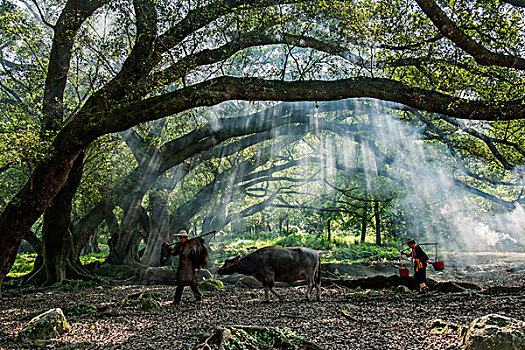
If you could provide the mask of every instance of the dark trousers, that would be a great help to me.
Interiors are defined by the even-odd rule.
[[[426,267],[421,267],[423,268],[418,268],[414,273],[414,277],[420,288],[420,290],[426,287]]]
[[[188,282],[181,282],[177,287],[175,292],[174,301],[172,302],[176,303],[180,302],[183,292],[184,287],[189,285],[191,289],[196,300],[198,301],[202,300],[202,295],[196,283]]]

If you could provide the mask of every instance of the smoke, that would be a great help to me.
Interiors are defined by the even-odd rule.
[[[369,171],[365,173],[365,186],[369,192],[373,192],[377,185],[378,172],[387,169],[391,176],[399,181],[398,193],[403,195],[396,199],[396,205],[402,212],[406,221],[406,236],[415,237],[422,241],[440,243],[442,247],[472,251],[523,249],[525,234],[525,209],[518,205],[512,210],[502,208],[486,199],[468,192],[457,180],[458,169],[447,148],[438,142],[423,142],[424,124],[410,125],[391,112],[392,104],[374,100],[367,100],[353,111],[352,118],[361,117],[366,118],[366,123],[358,130],[357,134],[369,137],[367,142],[363,137],[357,147],[351,147],[343,152],[344,164],[360,164]],[[512,177],[523,183],[523,171],[516,170]],[[337,156],[340,150],[331,150],[325,147],[324,152]],[[342,141],[346,149],[348,141]],[[360,159],[352,161],[352,157]]]
[[[482,219],[477,219],[458,209],[448,204],[441,208],[441,214],[449,220],[454,230],[454,238],[460,245],[470,251],[484,251],[488,250],[512,248],[512,246],[521,242],[523,237],[518,240],[518,236],[523,236],[523,229],[525,226],[525,214],[521,206],[516,207],[516,209],[509,213],[489,216],[488,214]],[[517,225],[521,222],[521,228]]]
[[[374,102],[372,121],[376,134],[380,136],[377,140],[383,144],[383,148],[389,150],[397,160],[391,165],[395,168],[408,170],[411,174],[404,178],[405,185],[404,196],[399,203],[408,217],[409,222],[407,236],[419,236],[421,240],[439,242],[445,246],[468,251],[505,250],[523,248],[525,235],[525,209],[518,204],[513,210],[501,212],[503,209],[487,200],[468,192],[459,185],[454,175],[458,172],[447,149],[438,143],[422,142],[422,128],[408,125],[396,117],[382,111],[381,102]],[[523,173],[518,170],[512,176],[523,183]]]

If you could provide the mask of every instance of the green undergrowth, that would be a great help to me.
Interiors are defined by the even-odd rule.
[[[24,275],[32,271],[33,267],[37,254],[35,253],[19,253],[10,271],[7,276],[12,277],[19,277]]]
[[[19,253],[12,267],[7,276],[16,278],[24,275],[32,271],[37,254],[35,253]],[[104,244],[100,244],[101,252],[99,253],[90,254],[81,256],[80,259],[83,265],[85,265],[96,262],[104,262],[107,256],[109,251],[109,247]]]
[[[284,237],[267,237],[257,240],[241,240],[237,239],[227,240],[220,242],[214,242],[210,243],[211,259],[215,264],[221,265],[227,258],[246,254],[262,247],[269,246],[290,247],[301,246],[308,247],[315,250],[322,251],[321,259],[323,263],[334,262],[346,263],[363,262],[396,260],[401,257],[400,250],[404,246],[400,243],[396,242],[386,246],[381,246],[371,243],[354,244],[353,238],[335,237],[330,241],[314,235],[296,234],[292,234]]]
[[[232,328],[231,333],[229,338],[225,339],[224,344],[224,349],[244,349],[265,348],[269,346],[275,349],[300,349],[302,345],[302,337],[287,328],[267,328],[266,331],[249,331],[237,328]]]
[[[90,304],[81,304],[73,302],[71,302],[64,311],[65,315],[71,316],[72,315],[78,315],[93,314],[98,312],[98,309],[96,305]]]

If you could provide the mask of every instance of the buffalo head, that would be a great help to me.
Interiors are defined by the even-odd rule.
[[[223,266],[218,269],[217,272],[220,275],[225,275],[232,274],[236,272],[236,267],[241,257],[242,256],[236,256],[238,257],[229,258],[224,262]]]

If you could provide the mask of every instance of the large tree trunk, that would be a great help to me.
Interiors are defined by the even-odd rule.
[[[121,265],[126,264],[133,265],[133,263],[138,262],[138,249],[133,250],[133,246],[136,241],[137,229],[137,219],[140,214],[142,197],[133,199],[125,212],[121,223],[119,232],[117,237],[112,237],[114,240],[114,249],[112,259],[113,264]]]
[[[117,241],[120,228],[118,221],[113,212],[111,211],[105,219],[106,224],[108,228],[110,235],[107,242],[109,249],[109,253],[104,263],[113,264],[114,259],[116,242]]]
[[[119,265],[128,265],[133,266],[140,262],[139,250],[138,247],[141,241],[149,236],[151,226],[149,217],[146,211],[141,204],[142,200],[142,196],[139,198],[134,198],[131,202],[124,214],[124,217],[121,223],[119,232],[117,237],[113,236],[114,240],[114,249],[112,253],[112,263]],[[144,237],[139,231],[140,226],[146,234]]]
[[[166,199],[159,196],[150,195],[151,228],[146,245],[146,249],[141,259],[142,263],[149,266],[161,266],[160,259],[160,251],[163,242],[169,241],[169,215],[167,207]]]
[[[77,256],[80,256],[82,250],[94,234],[101,223],[102,223],[105,219],[109,227],[108,217],[114,216],[112,211],[115,207],[114,201],[107,199],[98,204],[86,215],[75,223],[73,232],[75,245],[77,248]]]
[[[81,255],[96,254],[101,253],[101,250],[99,246],[99,238],[98,231],[96,230],[92,232],[92,233],[89,237],[88,241],[84,245],[82,249],[81,250]]]
[[[83,269],[78,259],[77,249],[74,244],[72,232],[71,217],[72,201],[75,193],[81,181],[83,170],[83,155],[80,155],[75,162],[71,170],[67,181],[47,209],[44,215],[44,221],[42,234],[43,252],[43,264],[39,272],[34,275],[29,281],[43,282],[45,284],[52,284],[67,279],[75,279],[92,278]]]

